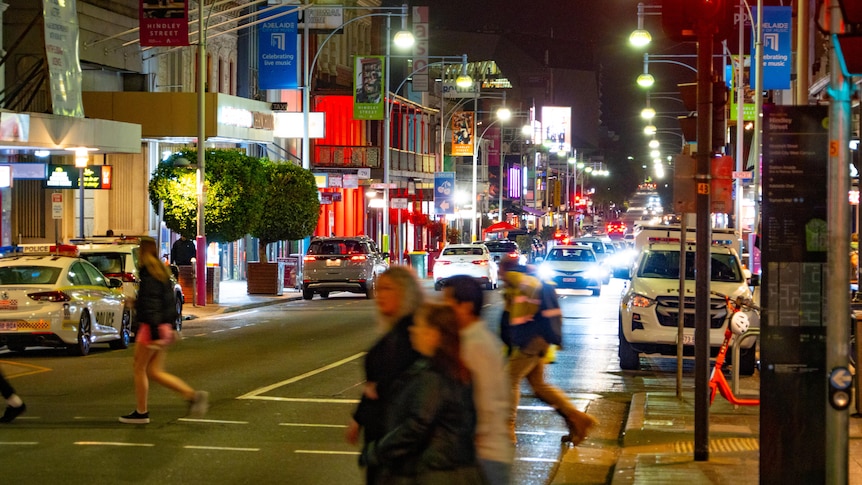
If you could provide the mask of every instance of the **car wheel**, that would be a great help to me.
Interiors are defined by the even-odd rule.
[[[601,293],[601,288],[597,288],[599,289],[592,289],[591,292],[593,296],[599,296]]]
[[[328,298],[329,298],[330,293],[328,292],[321,292],[320,294],[321,298],[327,299]]]
[[[494,285],[493,283],[489,281],[489,282],[485,284],[485,289],[489,291],[494,289]]]
[[[640,366],[639,353],[633,349],[625,337],[622,326],[622,321],[620,318],[619,331],[619,349],[618,354],[620,362],[620,368],[624,370],[640,370]]]
[[[312,300],[314,295],[313,291],[305,289],[304,288],[302,295],[304,300]]]
[[[753,375],[756,367],[756,348],[754,346],[749,349],[740,349],[739,360],[739,374],[745,376],[749,376]]]
[[[435,282],[434,289],[436,291],[441,291],[442,287],[442,284],[439,282]]]
[[[110,348],[115,349],[127,349],[131,341],[131,319],[130,312],[126,310],[123,313],[121,325],[119,331],[119,339],[109,343]]]
[[[91,327],[91,321],[89,313],[83,310],[80,320],[76,344],[70,346],[68,350],[72,355],[85,356],[89,354],[91,344],[90,339],[92,330]]]
[[[376,276],[372,277],[371,281],[367,284],[365,293],[366,299],[370,299],[374,298],[374,296],[376,289]]]

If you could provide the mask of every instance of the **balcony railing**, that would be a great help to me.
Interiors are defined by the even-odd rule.
[[[382,151],[380,146],[349,146],[315,145],[314,164],[316,168],[367,168],[378,169],[382,168]],[[431,154],[421,154],[392,148],[390,154],[390,171],[402,171],[434,173],[435,169],[435,156]]]

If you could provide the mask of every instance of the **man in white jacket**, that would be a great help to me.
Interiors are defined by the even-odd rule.
[[[445,282],[443,295],[446,303],[453,308],[457,316],[460,329],[460,357],[471,373],[477,421],[475,442],[477,455],[487,483],[494,485],[509,485],[515,446],[509,436],[508,422],[511,394],[511,388],[505,368],[506,360],[500,339],[490,331],[481,316],[484,300],[483,288],[471,277],[463,275],[450,278]]]

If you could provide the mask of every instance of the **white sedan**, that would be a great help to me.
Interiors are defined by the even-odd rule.
[[[88,355],[92,344],[105,343],[116,349],[127,348],[130,342],[131,323],[130,312],[126,308],[121,281],[113,278],[108,279],[88,261],[76,257],[54,254],[24,254],[0,259],[0,343],[13,351],[22,351],[29,347],[65,347],[74,355]]]
[[[497,288],[497,265],[493,260],[488,249],[485,245],[471,244],[450,244],[445,247],[435,262],[432,270],[435,290],[440,291],[446,279],[458,275],[466,275],[472,277],[489,290]]]
[[[545,281],[552,281],[558,289],[568,288],[589,290],[594,295],[599,295],[607,272],[595,255],[591,245],[587,244],[579,244],[577,245],[561,245],[553,247],[544,258],[538,268],[538,276]]]

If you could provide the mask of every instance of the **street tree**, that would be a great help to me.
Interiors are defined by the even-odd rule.
[[[298,240],[312,235],[318,223],[319,215],[319,206],[318,189],[312,172],[289,162],[261,159],[265,181],[261,191],[266,207],[257,224],[250,233],[254,237],[258,238],[260,261],[264,263],[268,261],[266,248],[268,244],[284,240]]]
[[[250,233],[257,226],[265,204],[261,188],[265,185],[265,174],[260,159],[246,155],[236,150],[210,149],[206,151],[205,179],[206,199],[204,210],[207,241],[226,243],[235,241]],[[164,222],[167,228],[193,240],[197,233],[197,216],[196,165],[189,162],[197,159],[197,150],[184,150],[173,154],[158,165],[151,178],[149,185],[149,197],[154,210],[158,211],[159,201],[164,203]]]

